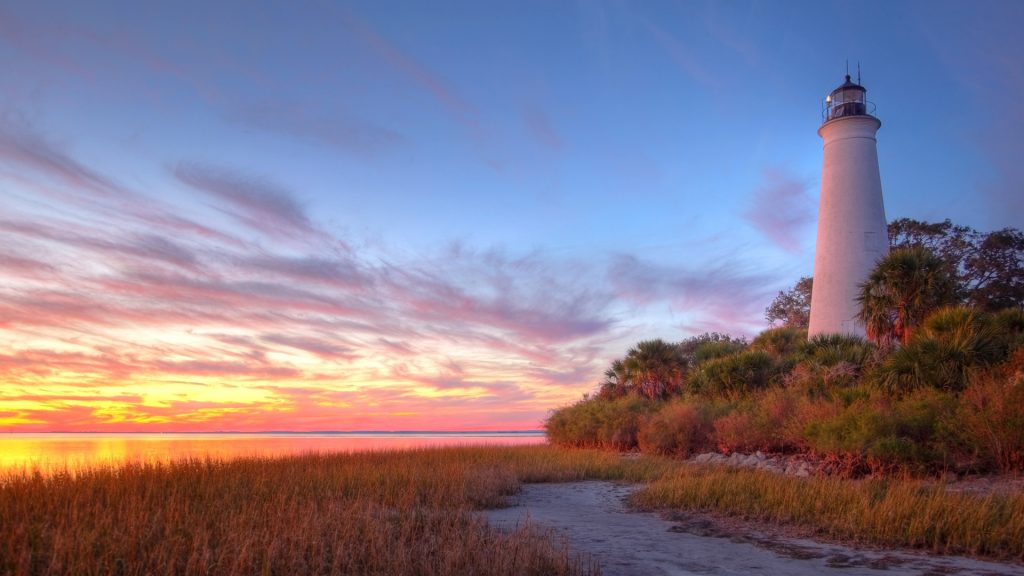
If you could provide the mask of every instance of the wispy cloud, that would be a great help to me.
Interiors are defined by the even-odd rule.
[[[421,88],[429,93],[458,121],[475,130],[480,130],[478,109],[463,97],[447,80],[374,29],[371,25],[349,9],[340,9],[335,12],[347,28],[359,37],[382,58]]]
[[[792,253],[798,253],[802,250],[801,237],[807,225],[813,223],[816,214],[813,200],[809,192],[810,186],[809,181],[780,169],[769,169],[764,171],[763,180],[754,193],[752,205],[743,213],[743,217],[768,238],[780,247]]]
[[[590,388],[621,343],[623,302],[632,307],[671,305],[701,310],[697,321],[715,314],[738,315],[747,309],[740,301],[756,297],[757,275],[726,267],[706,275],[664,267],[632,257],[615,258],[606,271],[602,264],[557,257],[540,251],[524,254],[498,248],[480,249],[461,243],[423,250],[414,256],[351,249],[350,241],[321,229],[294,192],[268,179],[201,163],[182,163],[171,168],[173,186],[195,191],[213,208],[192,214],[133,192],[77,205],[77,216],[16,209],[0,220],[0,274],[18,284],[0,290],[0,379],[8,387],[31,388],[41,382],[59,383],[63,391],[18,404],[0,398],[0,420],[35,429],[174,429],[289,429],[431,427],[431,422],[451,422],[453,427],[536,426],[547,410]],[[94,174],[97,187],[106,179],[67,156],[61,162],[33,164],[44,177],[49,171]],[[257,240],[240,240],[226,214],[261,234]],[[87,398],[101,389],[114,399],[101,406]],[[123,215],[116,226],[106,225],[113,213]]]
[[[275,103],[271,104],[243,106],[226,114],[228,119],[265,132],[294,138],[318,145],[326,145],[342,152],[360,157],[373,157],[392,150],[402,145],[405,139],[399,132],[354,117],[335,114],[318,113],[309,105]]]
[[[609,279],[620,298],[641,305],[648,305],[658,301],[669,302],[681,313],[690,315],[691,331],[716,330],[735,333],[739,331],[754,332],[759,328],[760,313],[773,291],[767,286],[774,286],[775,278],[740,262],[701,263],[699,268],[687,269],[656,264],[632,255],[620,255],[613,261],[609,271]]]
[[[77,191],[86,191],[96,194],[105,195],[118,194],[124,191],[111,180],[75,160],[58,145],[45,138],[28,124],[0,116],[0,163],[15,171],[27,170]]]
[[[227,168],[192,162],[180,162],[172,168],[173,175],[181,182],[215,199],[236,219],[254,229],[270,235],[287,237],[312,235],[316,232],[304,208],[292,192],[267,178],[247,174]]]

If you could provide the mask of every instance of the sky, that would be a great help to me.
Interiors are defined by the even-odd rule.
[[[777,293],[812,272],[821,157],[821,106],[825,95],[857,70],[881,121],[878,148],[887,217],[953,221],[987,231],[1024,222],[1024,2],[693,2],[540,1],[66,2],[0,0],[0,431],[510,430],[539,428],[549,411],[593,390],[610,362],[642,339],[679,340],[711,330],[751,337],[767,327],[763,311]]]

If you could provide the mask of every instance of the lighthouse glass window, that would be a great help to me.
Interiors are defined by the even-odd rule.
[[[852,89],[837,90],[833,95],[833,118],[845,116],[865,114],[864,93],[862,90]]]

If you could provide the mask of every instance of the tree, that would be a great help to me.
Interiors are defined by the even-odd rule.
[[[765,319],[773,326],[779,325],[787,327],[805,328],[809,326],[810,306],[813,281],[812,277],[801,277],[792,289],[785,291],[780,291],[774,300],[765,310]]]
[[[650,399],[663,399],[674,393],[681,391],[688,366],[688,361],[679,345],[656,339],[640,342],[628,351],[624,358],[613,362],[605,374],[605,378],[599,390],[599,396],[605,399],[613,399],[624,396],[632,392]]]
[[[1016,229],[1008,228],[988,233],[979,243],[976,250],[965,258],[963,266],[963,281],[967,292],[966,303],[985,310],[993,311],[1005,308],[1024,307],[1024,233]]]
[[[628,351],[622,362],[622,367],[625,377],[641,396],[653,399],[665,398],[670,394],[681,390],[687,367],[687,363],[678,345],[667,343],[660,339],[640,342]]]
[[[920,247],[929,249],[946,263],[957,284],[956,301],[990,311],[1011,307],[1024,307],[1024,233],[1017,229],[1007,228],[983,234],[967,226],[953,224],[950,220],[934,223],[902,218],[889,223],[888,229],[891,248]]]
[[[929,249],[915,245],[915,247],[896,249],[880,260],[861,287],[857,300],[861,307],[858,319],[864,323],[868,338],[881,346],[888,346],[897,341],[907,344],[914,330],[930,312],[944,305],[955,303],[956,285],[947,263]]]

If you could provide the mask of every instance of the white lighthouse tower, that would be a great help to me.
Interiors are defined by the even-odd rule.
[[[873,114],[873,107],[866,99],[866,89],[852,80],[847,73],[845,82],[827,96],[823,113],[823,123],[818,131],[824,142],[824,151],[816,250],[808,336],[827,333],[838,333],[865,336],[864,326],[855,319],[860,309],[855,301],[859,288],[876,264],[889,251],[875,136],[882,123]]]

